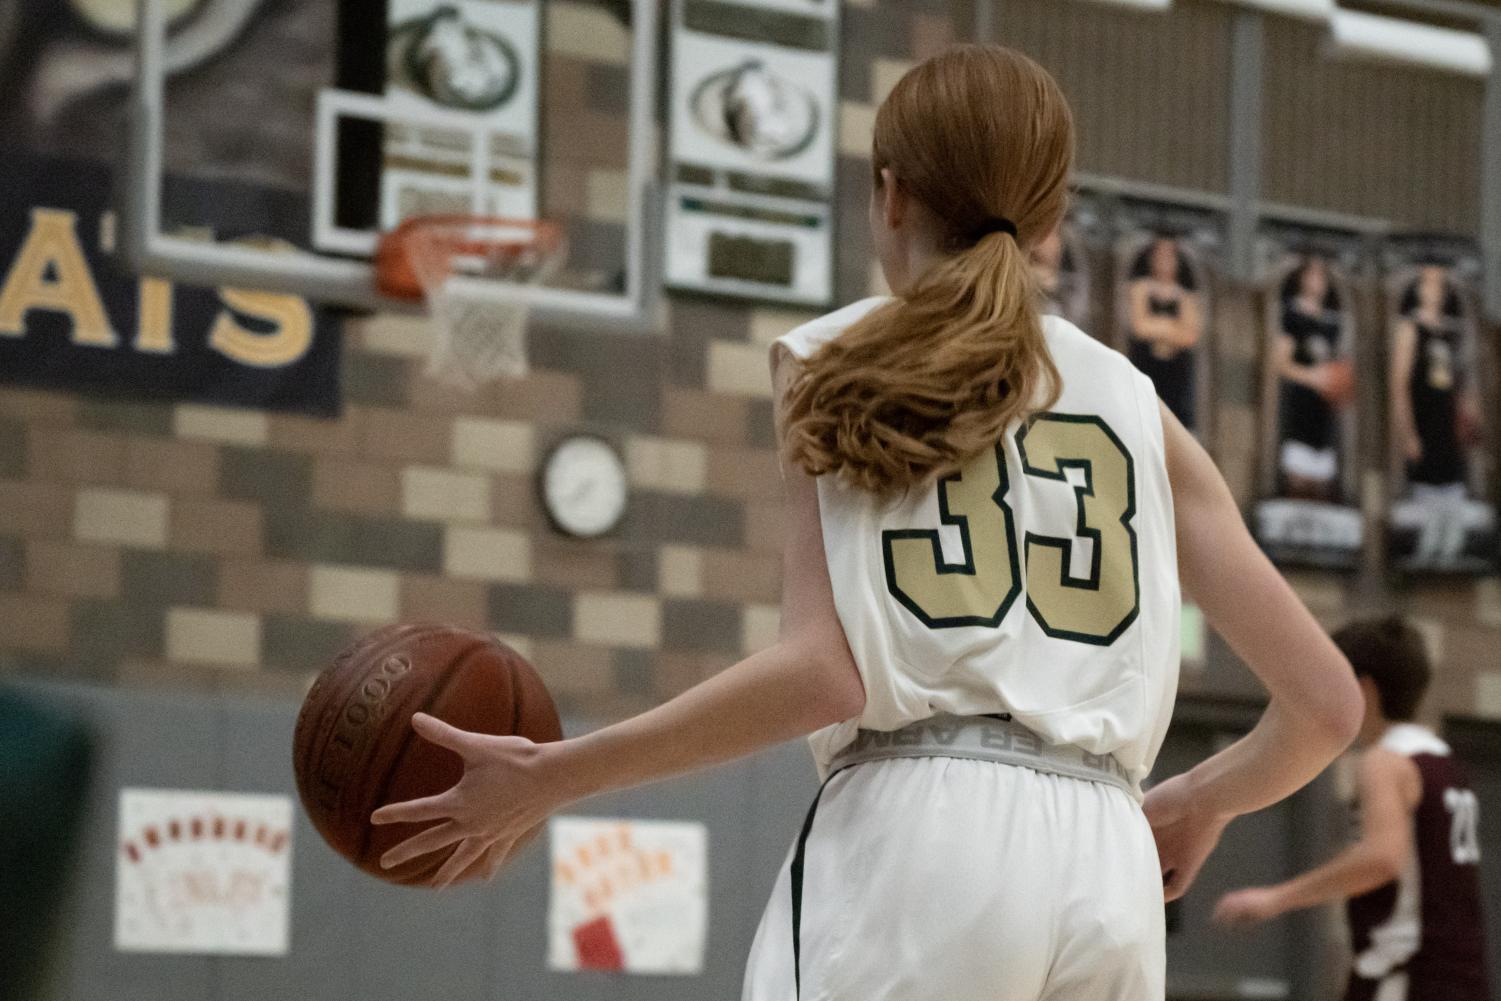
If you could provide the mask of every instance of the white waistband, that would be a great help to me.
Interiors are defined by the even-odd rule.
[[[893,731],[859,730],[854,741],[837,753],[830,764],[830,773],[860,763],[906,757],[949,757],[1015,765],[1050,774],[1115,785],[1134,797],[1135,793],[1125,768],[1111,755],[1093,755],[1076,746],[1049,744],[1028,728],[1008,717],[939,715]]]

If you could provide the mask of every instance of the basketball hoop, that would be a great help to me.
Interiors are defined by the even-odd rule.
[[[500,377],[518,377],[527,373],[525,329],[530,304],[513,288],[540,286],[562,261],[565,244],[560,226],[545,221],[457,215],[431,215],[410,218],[381,238],[376,257],[377,282],[381,293],[407,301],[427,300],[434,323],[435,341],[428,374],[469,390]]]

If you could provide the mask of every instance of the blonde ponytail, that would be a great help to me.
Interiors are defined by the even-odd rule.
[[[788,392],[784,446],[787,458],[814,476],[834,474],[846,483],[881,496],[897,493],[951,473],[998,441],[1005,429],[1028,413],[1053,406],[1060,388],[1059,375],[1045,345],[1027,248],[1051,231],[1062,217],[1073,148],[1072,120],[1066,103],[1048,73],[1024,56],[997,46],[959,46],[921,64],[901,79],[878,113],[873,157],[876,175],[886,168],[947,226],[944,255],[901,297],[871,312],[809,358]]]

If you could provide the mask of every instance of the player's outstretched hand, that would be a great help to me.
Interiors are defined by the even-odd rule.
[[[1274,889],[1265,887],[1252,887],[1229,893],[1220,899],[1213,914],[1214,923],[1226,927],[1255,925],[1276,918],[1281,912]]]
[[[1152,788],[1145,797],[1143,808],[1156,840],[1163,880],[1165,900],[1172,901],[1182,896],[1196,878],[1205,861],[1217,844],[1229,819],[1205,813],[1194,800],[1190,782],[1185,774],[1167,780]]]
[[[380,860],[386,869],[430,853],[452,848],[453,852],[428,885],[442,889],[460,877],[477,871],[491,877],[519,843],[529,839],[552,811],[562,805],[556,790],[541,775],[539,746],[524,738],[491,736],[462,731],[422,712],[412,716],[413,729],[422,737],[461,756],[465,772],[456,786],[434,796],[383,806],[371,814],[373,824],[430,823],[425,830],[390,849]]]

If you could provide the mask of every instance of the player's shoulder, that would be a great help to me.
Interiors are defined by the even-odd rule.
[[[1044,335],[1050,352],[1057,364],[1068,358],[1076,358],[1083,362],[1110,366],[1123,365],[1129,367],[1129,362],[1120,352],[1096,339],[1068,320],[1060,316],[1049,314],[1041,318]]]
[[[1141,373],[1123,353],[1093,337],[1071,322],[1058,315],[1044,315],[1042,319],[1043,331],[1050,355],[1067,385],[1082,379],[1090,387],[1100,384],[1133,384],[1139,393],[1146,393],[1145,399],[1155,399],[1156,393],[1148,377]]]
[[[890,301],[890,297],[874,296],[853,303],[800,325],[778,339],[775,344],[784,348],[797,358],[806,358],[869,313]]]
[[[1358,761],[1358,780],[1363,795],[1384,791],[1393,791],[1411,807],[1422,795],[1423,780],[1422,773],[1412,755],[1381,741],[1361,751]]]
[[[1451,753],[1450,747],[1439,735],[1429,728],[1420,724],[1409,722],[1400,722],[1390,726],[1371,750],[1382,750],[1409,757],[1422,754],[1438,757],[1448,757]]]

